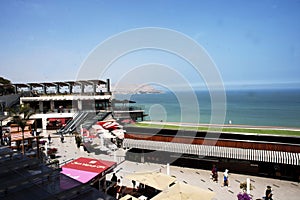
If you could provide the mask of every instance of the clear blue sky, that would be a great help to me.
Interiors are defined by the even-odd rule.
[[[159,27],[172,29],[187,35],[195,40],[204,47],[216,64],[226,85],[265,84],[284,84],[300,87],[300,0],[276,1],[270,0],[244,1],[240,0],[234,1],[210,0],[204,1],[154,0],[142,1],[138,0],[118,1],[107,0],[69,1],[29,1],[1,0],[0,13],[0,63],[1,75],[15,83],[24,82],[75,80],[77,71],[84,60],[93,49],[101,42],[111,36],[130,29],[146,27]],[[190,73],[190,81],[197,83],[197,78]],[[151,56],[146,60],[151,62]],[[112,75],[112,79],[118,79]]]

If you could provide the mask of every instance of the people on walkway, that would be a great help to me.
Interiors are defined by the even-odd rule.
[[[51,142],[51,136],[52,135],[48,134],[48,141],[49,145]]]
[[[212,172],[211,170],[212,174],[212,180],[216,182],[218,182],[218,174],[216,165],[213,165]]]
[[[80,135],[79,137],[78,133],[75,137],[75,141],[78,149],[79,147],[80,149],[80,147],[82,140]]]
[[[228,177],[229,175],[228,174],[229,170],[227,169],[225,169],[225,172],[223,174],[223,179],[224,181],[223,186],[229,186],[229,182]]]
[[[113,175],[111,179],[111,182],[116,183],[117,183],[118,178],[117,177],[115,173],[113,173]]]
[[[136,181],[134,180],[132,180],[133,187],[133,191],[137,190],[136,189]]]
[[[64,142],[64,138],[63,134],[61,134],[60,139],[61,139],[61,143],[63,143]]]
[[[272,190],[271,186],[267,186],[267,188],[265,192],[265,200],[272,200],[272,195],[273,197]]]
[[[117,189],[116,198],[119,199],[122,197],[122,186],[121,179],[118,179],[117,182]]]

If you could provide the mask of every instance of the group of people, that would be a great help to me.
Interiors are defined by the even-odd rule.
[[[213,165],[212,172],[211,170],[212,174],[211,177],[214,182],[218,182],[218,171],[216,165]],[[229,182],[228,178],[229,174],[228,175],[229,170],[227,168],[223,174],[223,186],[229,186]]]
[[[115,173],[113,173],[111,180],[113,186],[112,186],[108,192],[109,194],[113,196],[117,199],[119,199],[122,195],[122,187],[121,180],[117,177]]]
[[[61,142],[64,143],[64,135],[62,134],[61,133],[60,138]],[[51,139],[52,139],[50,134],[48,134],[48,143],[50,144],[51,143]]]
[[[213,165],[213,167],[211,171],[212,172],[211,177],[211,178],[214,182],[218,182],[218,171],[216,165]],[[228,175],[229,170],[227,169],[226,168],[223,174],[223,186],[227,186],[228,188],[229,184],[229,173]],[[271,186],[267,186],[267,188],[265,192],[265,195],[264,200],[273,200],[272,198],[273,194],[272,191]]]

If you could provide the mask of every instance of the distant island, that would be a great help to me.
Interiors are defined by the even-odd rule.
[[[165,93],[161,90],[160,90],[149,84],[145,85],[134,84],[120,85],[114,85],[113,83],[111,91],[115,94],[148,94],[161,93]]]

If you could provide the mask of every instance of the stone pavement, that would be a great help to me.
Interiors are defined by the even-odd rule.
[[[222,187],[222,172],[218,173],[219,177],[219,181],[217,184],[210,179],[210,171],[206,170],[186,168],[174,166],[170,166],[170,174],[176,177],[178,181],[182,181],[195,186],[215,192],[214,200],[230,200],[237,199],[237,194],[241,191],[239,187],[240,182],[245,182],[246,178],[250,178],[252,184],[255,188],[251,191],[251,195],[253,195],[253,200],[262,199],[267,185],[272,186],[274,196],[273,197],[274,200],[296,200],[300,199],[300,184],[297,182],[288,181],[261,177],[230,173],[230,168],[229,171],[229,187]],[[127,174],[145,171],[160,171],[165,174],[167,170],[165,165],[149,163],[138,163],[124,160],[126,151],[122,149],[97,155],[94,152],[88,153],[81,148],[76,148],[75,139],[73,136],[65,136],[65,142],[61,144],[59,136],[54,133],[56,132],[51,132],[53,143],[49,146],[58,148],[57,158],[60,162],[62,164],[78,157],[89,157],[99,159],[114,161],[120,164],[115,170],[118,177],[122,179],[122,184],[126,186],[132,187],[131,181],[125,178]],[[44,131],[43,135],[45,136],[44,140],[47,140],[48,133]],[[111,175],[110,173],[106,178],[110,179]]]

